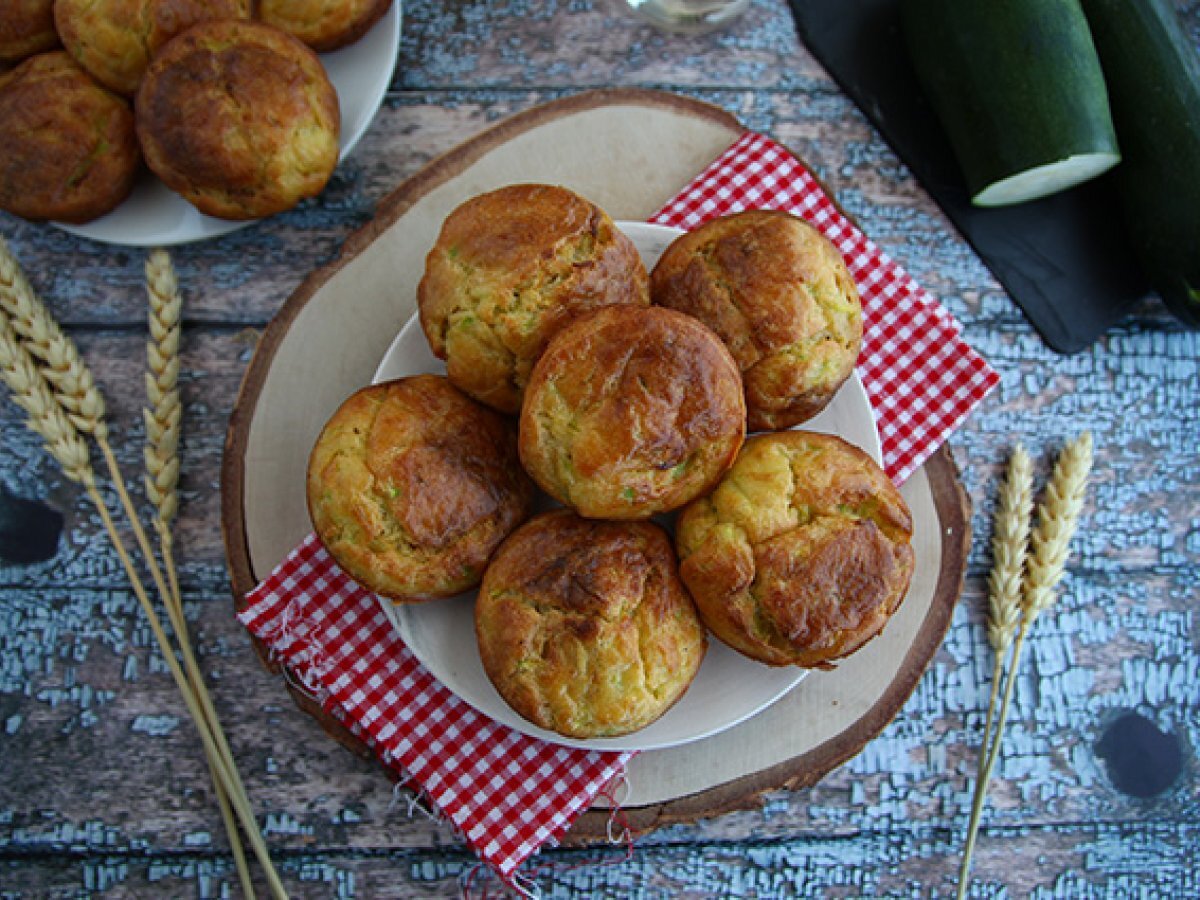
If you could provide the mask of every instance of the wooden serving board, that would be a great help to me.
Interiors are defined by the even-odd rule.
[[[445,216],[464,199],[505,184],[530,180],[562,184],[593,200],[618,220],[645,220],[745,131],[735,118],[718,108],[678,96],[639,90],[607,90],[573,96],[511,117],[428,165],[382,201],[375,219],[349,239],[337,260],[308,276],[264,332],[250,364],[229,425],[222,474],[222,523],[236,604],[310,531],[304,494],[306,456],[324,422],[349,393],[367,384],[398,329],[415,311],[416,279]],[[916,577],[906,601],[881,636],[830,672],[814,672],[781,701],[734,729],[683,747],[638,754],[628,769],[628,791],[621,801],[635,833],[751,805],[767,790],[809,786],[858,751],[899,712],[943,639],[961,587],[969,538],[967,503],[948,452],[940,451],[902,488],[915,519]],[[296,703],[315,716],[332,736],[359,752],[370,752],[288,679]],[[574,841],[604,840],[609,815],[599,808],[584,814],[570,833]]]

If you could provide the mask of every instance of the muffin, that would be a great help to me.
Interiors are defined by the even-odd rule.
[[[682,575],[708,628],[725,643],[749,657],[771,665],[822,667],[856,650],[879,633],[905,597],[913,570],[912,519],[904,500],[889,479],[865,453],[837,437],[797,431],[751,436],[735,463],[712,494],[689,505],[677,519],[676,536]]]
[[[665,531],[653,523],[594,522],[560,508],[530,520],[501,545],[485,575],[475,607],[476,632],[484,669],[502,697],[523,717],[541,727],[572,738],[613,737],[636,731],[656,720],[683,695],[698,670],[708,644],[704,628],[678,576],[675,556]]]
[[[0,208],[28,219],[84,223],[119,206],[131,190],[141,162],[132,113],[125,100],[99,86],[63,50],[33,56],[0,77],[0,134],[4,135],[4,151],[0,153]]]
[[[337,164],[340,120],[337,95],[318,57],[302,43],[278,30],[256,22],[226,20],[199,23],[170,41],[151,62],[135,99],[137,131],[148,165],[163,182],[208,215],[229,219],[250,219],[275,214],[321,192]]]
[[[320,541],[344,570],[364,587],[398,602],[413,602],[454,595],[477,585],[494,548],[530,513],[534,488],[518,465],[513,424],[468,398],[439,376],[421,375],[365,387],[347,399],[325,425],[311,453],[306,477],[309,514]]]
[[[5,0],[0,6],[0,65],[16,63],[32,55],[53,49],[60,43],[54,21],[54,0]]]
[[[540,486],[558,500],[589,518],[638,519],[674,509],[712,488],[737,455],[745,435],[745,408],[736,364],[717,336],[695,319],[667,309],[618,306],[602,309],[568,325],[554,337],[532,372],[520,418],[519,446],[522,463]]]
[[[331,51],[357,41],[389,10],[393,0],[259,0],[258,17],[264,22],[291,34],[318,52]]]
[[[417,294],[421,323],[434,354],[446,362],[449,380],[473,397],[505,413],[517,413],[531,368],[552,335],[565,323],[582,312],[610,305],[648,305],[648,275],[635,247],[602,209],[563,187],[527,184],[509,186],[468,200],[450,214],[429,254]]]
[[[836,248],[822,234],[801,219],[784,212],[753,210],[712,220],[670,244],[651,274],[651,296],[654,303],[695,316],[715,331],[729,347],[740,368],[745,386],[749,430],[753,431],[785,429],[810,419],[826,406],[853,371],[861,347],[862,313],[856,286]]]
[[[250,15],[250,0],[55,0],[54,19],[65,48],[94,78],[109,89],[127,96],[135,93],[151,59],[168,40],[197,22],[213,19],[248,19]]]

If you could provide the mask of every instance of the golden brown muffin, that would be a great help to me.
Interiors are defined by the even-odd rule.
[[[675,532],[683,576],[710,631],[739,652],[768,664],[822,667],[854,651],[878,634],[904,598],[913,572],[912,520],[905,502],[890,480],[865,453],[837,437],[793,430],[750,437],[734,465],[712,494],[689,505],[678,518]]]
[[[307,495],[310,518],[323,545],[351,577],[372,591],[401,603],[454,595],[477,585],[494,548],[530,513],[534,488],[518,465],[513,424],[459,392],[441,376],[421,375],[365,387],[346,400],[324,427],[312,451],[307,470]]]
[[[140,156],[135,134],[133,114],[125,100],[99,86],[62,50],[30,57],[8,73],[0,74],[0,133],[5,147],[0,153],[0,208],[29,219],[48,219],[76,223],[86,222],[115,208],[128,196],[139,168]]]
[[[726,342],[743,373],[750,431],[783,429],[810,419],[823,409],[852,372],[861,347],[862,315],[858,291],[838,251],[822,234],[799,218],[783,212],[755,210],[715,219],[676,239],[662,255],[651,276],[652,301],[699,318]]]
[[[745,436],[745,409],[737,366],[719,338],[694,318],[667,309],[618,306],[600,310],[570,324],[555,336],[532,372],[520,418],[520,456],[528,472],[552,496],[589,518],[638,519],[675,509],[711,489],[736,456]]]
[[[109,89],[128,96],[135,93],[151,59],[168,40],[199,21],[219,19],[248,19],[250,15],[250,0],[55,0],[54,20],[65,47],[82,67]]]
[[[666,532],[653,523],[592,522],[561,509],[537,516],[513,533],[501,546],[485,574],[475,608],[476,632],[484,669],[502,697],[521,715],[538,726],[575,739],[626,735],[655,721],[684,694],[699,668],[708,642],[693,603],[678,577],[676,559]]]
[[[203,213],[228,219],[249,219],[275,214],[321,192],[337,164],[340,120],[337,96],[319,59],[309,48],[285,33],[260,23],[227,20],[199,23],[170,41],[152,61],[136,97],[137,130],[148,165],[168,187],[181,194]]]
[[[318,52],[331,51],[357,41],[389,10],[393,0],[259,0],[258,17],[264,22],[292,34]]]
[[[15,63],[35,54],[50,50],[59,44],[59,38],[55,27],[53,9],[55,0],[4,0],[0,5],[0,64]]]
[[[509,186],[468,200],[449,215],[428,257],[418,293],[421,322],[434,354],[446,361],[449,379],[468,394],[503,412],[517,413],[530,370],[551,336],[568,320],[588,310],[618,304],[648,306],[648,276],[636,248],[600,208],[563,187],[525,184]]]

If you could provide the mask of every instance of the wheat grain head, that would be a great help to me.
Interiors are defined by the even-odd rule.
[[[1093,461],[1093,446],[1091,433],[1087,432],[1066,445],[1059,455],[1046,488],[1044,497],[1038,508],[1038,520],[1031,537],[1022,605],[1024,614],[1032,621],[1054,602],[1056,587],[1064,572],[1070,543],[1076,529],[1085,498],[1087,484]]]
[[[62,468],[64,475],[73,481],[89,486],[94,484],[94,475],[90,462],[87,446],[48,384],[41,374],[35,361],[19,341],[7,315],[0,311],[0,376],[9,388],[13,399],[28,415],[26,426],[42,438],[46,449]]]
[[[75,427],[82,432],[103,441],[107,436],[105,403],[88,368],[74,343],[60,328],[48,309],[36,295],[4,240],[0,237],[0,308],[7,314],[12,331],[31,355],[41,362],[41,372]]]
[[[164,524],[171,523],[178,510],[177,486],[180,467],[178,453],[182,408],[178,385],[182,303],[173,266],[166,251],[155,250],[146,261],[146,279],[149,304],[149,324],[151,339],[147,344],[148,370],[145,379],[148,404],[143,412],[147,442],[144,452],[146,471],[145,480],[147,495]]]
[[[997,654],[1002,654],[1010,646],[1017,629],[1021,610],[1022,585],[1031,525],[1032,504],[1032,468],[1029,455],[1018,443],[1010,456],[1006,478],[1000,493],[995,517],[992,544],[993,565],[989,577],[989,610],[988,633],[989,641]]]

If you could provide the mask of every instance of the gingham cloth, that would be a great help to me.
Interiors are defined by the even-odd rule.
[[[397,635],[375,597],[344,576],[313,535],[308,538],[248,597],[240,619],[329,710],[420,791],[502,878],[511,881],[521,863],[547,841],[556,840],[623,770],[632,754],[588,751],[546,743],[497,724],[454,696],[423,668]],[[829,236],[845,256],[862,294],[866,325],[860,373],[877,415],[887,471],[900,482],[930,455],[997,381],[997,375],[959,337],[958,323],[837,211],[811,176],[788,151],[761,135],[746,133],[653,218],[654,222],[689,228],[715,216],[749,207],[785,209],[805,217]]]

